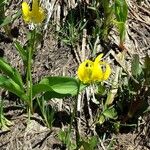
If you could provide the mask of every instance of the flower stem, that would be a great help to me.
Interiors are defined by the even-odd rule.
[[[78,84],[77,97],[75,101],[74,114],[75,127],[76,135],[76,141],[77,149],[79,149],[80,137],[79,129],[78,118],[79,117],[78,112],[78,102],[80,87],[80,80]]]
[[[32,72],[31,74],[32,66],[32,58],[35,47],[35,32],[36,34],[35,28],[31,34],[30,45],[30,46],[28,50],[28,56],[27,71],[27,92],[29,99],[28,113],[28,117],[30,121],[30,115],[33,114],[33,108],[32,97],[33,99],[32,94]]]

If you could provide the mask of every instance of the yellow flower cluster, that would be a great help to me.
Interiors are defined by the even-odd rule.
[[[81,81],[86,84],[86,83],[90,83],[103,81],[108,79],[111,73],[111,69],[109,65],[105,62],[101,61],[101,59],[103,55],[104,54],[101,54],[97,56],[94,62],[90,60],[86,60],[80,64],[77,72],[78,77],[80,80]]]
[[[22,3],[22,12],[24,21],[27,23],[31,22],[35,24],[42,23],[42,22],[45,18],[45,14],[43,9],[40,7],[39,6],[38,0],[32,0],[32,8],[30,11],[30,6],[25,2]]]

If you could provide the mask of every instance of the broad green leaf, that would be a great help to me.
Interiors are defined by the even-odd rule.
[[[27,96],[26,96],[24,91],[22,90],[18,84],[11,79],[4,76],[0,75],[0,87],[4,88],[4,89],[9,91],[13,93],[19,97],[23,100],[25,101],[28,100]]]
[[[27,65],[27,54],[25,50],[22,46],[17,40],[16,42],[15,40],[14,45],[16,49],[19,53],[25,65]]]
[[[103,115],[108,118],[113,119],[117,119],[117,112],[113,106],[112,106],[108,108],[107,108],[103,111]]]
[[[16,81],[16,85],[17,83],[22,89],[23,91],[23,84],[21,76],[19,72],[17,71],[19,70],[17,70],[9,65],[9,64],[5,62],[3,58],[0,58],[0,69],[5,75],[10,77],[15,83]]]
[[[76,95],[78,91],[79,83],[79,81],[77,79],[70,77],[49,77],[44,79],[39,83],[48,83],[55,92],[62,94],[67,94]],[[81,83],[80,83],[80,87],[79,91],[83,90],[87,85],[85,85]]]
[[[44,98],[46,101],[51,99],[52,98],[63,98],[68,97],[73,95],[66,93],[68,94],[64,94],[58,93],[52,90],[50,92],[50,89],[47,93],[46,91],[43,96],[44,96]]]
[[[131,65],[131,69],[132,75],[136,77],[140,75],[142,71],[142,70],[139,59],[139,55],[138,54],[134,54],[133,57],[132,64]]]
[[[37,94],[41,93],[42,92],[47,92],[49,91],[53,96],[51,97],[56,96],[60,97],[62,96],[75,95],[77,94],[79,84],[77,79],[69,77],[47,77],[43,79],[42,79],[39,84],[34,85],[33,88],[33,97]],[[80,84],[80,91],[86,87],[86,85]]]
[[[44,92],[44,93],[48,91],[53,92],[55,92],[53,90],[49,85],[45,84],[36,84],[32,86],[32,96],[35,97],[36,95],[42,93],[40,92]]]
[[[40,84],[44,84],[48,85],[56,92],[63,94],[74,93],[76,90],[77,92],[78,87],[78,83],[76,79],[72,78],[64,77],[47,77],[49,78],[44,78],[40,83]]]

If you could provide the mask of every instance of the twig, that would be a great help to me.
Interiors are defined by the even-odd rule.
[[[90,123],[91,125],[93,121],[92,116],[92,112],[90,106],[90,91],[89,93],[90,89],[88,88],[86,88],[86,93],[87,107],[90,118],[89,121],[90,119]],[[89,124],[89,126],[90,126],[90,125]]]
[[[112,85],[111,89],[108,95],[106,100],[105,107],[106,107],[111,104],[113,103],[116,93],[117,95],[118,88],[118,84],[119,76],[121,69],[121,67],[120,66],[116,66],[114,79]],[[124,55],[122,53],[118,53],[121,55],[119,56],[120,60],[124,61],[122,60],[124,60]]]
[[[77,150],[79,148],[80,138],[79,126],[77,125],[79,125],[78,122],[79,124],[78,120],[79,116],[78,118],[78,109],[81,109],[77,107],[80,107],[79,103],[78,105],[80,98],[80,92],[79,94],[80,90],[80,80],[78,84],[77,96],[75,101],[75,105],[74,109],[73,116],[75,123],[75,128],[76,140]]]
[[[76,123],[77,127],[78,133],[76,133],[80,135],[81,131],[80,124],[81,126],[81,118],[80,120],[81,114],[81,108],[83,97],[83,93],[81,94],[79,94],[77,98],[77,110],[76,114],[77,112],[76,117],[76,121],[77,125]]]
[[[48,24],[52,15],[54,9],[55,3],[56,5],[57,0],[52,1],[52,3],[49,2],[49,0],[43,0],[45,4],[45,7],[47,11],[47,17],[46,22],[44,28],[44,30],[46,30],[48,26]]]
[[[129,76],[134,82],[138,84],[139,83],[131,74],[126,68],[124,64],[124,58],[120,58],[120,57],[125,57],[124,54],[125,56],[125,52],[119,53],[117,57],[115,53],[114,52],[114,51],[111,50],[110,54],[114,57],[117,62],[123,69],[127,74],[128,76],[129,74]],[[120,55],[120,56],[119,57],[119,55]],[[121,56],[121,55],[122,55],[123,56]]]
[[[77,62],[80,64],[82,62],[81,59],[80,54],[79,56],[80,52],[80,48],[79,44],[77,44],[77,48],[74,47],[73,50],[75,54]]]
[[[88,125],[87,123],[88,127],[92,128],[91,127],[93,128],[91,129],[89,130],[92,131],[95,136],[96,134],[95,127],[95,123],[93,119],[92,111],[90,107],[90,91],[93,95],[94,96],[93,90],[90,86],[89,88],[86,88],[86,98],[87,108],[89,116],[89,120],[87,120]]]
[[[60,3],[58,3],[57,8],[56,22],[56,31],[59,31],[60,29],[60,24],[61,12],[61,8]]]
[[[100,47],[100,46],[99,42],[100,44],[99,36],[98,34],[96,40],[94,44],[93,57],[95,57],[95,54],[99,51]]]
[[[103,150],[107,150],[106,149],[101,139],[99,138],[98,138],[100,142],[100,144]]]
[[[83,35],[82,42],[82,46],[81,57],[81,61],[84,61],[85,60],[85,56],[86,46],[86,41],[87,33],[87,29],[83,29]]]

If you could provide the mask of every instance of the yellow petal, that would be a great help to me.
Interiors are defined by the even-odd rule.
[[[111,69],[109,64],[106,63],[106,68],[104,72],[103,73],[103,80],[107,80],[109,77],[111,73]]]
[[[93,82],[98,81],[102,81],[103,79],[103,74],[101,66],[99,62],[94,62],[94,65],[92,73],[92,81],[95,81]]]
[[[45,19],[45,14],[44,10],[40,7],[39,6],[39,11],[41,22]]]
[[[30,9],[29,5],[25,2],[23,2],[22,5],[22,10],[23,18],[25,22],[29,22],[30,20]]]
[[[90,83],[100,81],[98,82],[105,80],[107,80],[111,73],[111,69],[109,65],[105,62],[101,61],[101,59],[103,55],[104,54],[101,54],[97,56],[94,62],[93,62],[89,60],[87,60],[81,63],[79,66],[77,73],[79,79],[84,83]],[[104,71],[102,67],[106,68],[105,69]]]
[[[102,57],[103,57],[103,53],[99,54],[96,58],[94,62],[97,63],[99,63],[100,62]]]
[[[103,54],[101,54],[97,56],[94,62],[94,67],[93,76],[93,80],[101,81],[106,80],[108,79],[111,73],[111,69],[109,65],[110,64],[105,63],[107,62],[102,62],[101,59],[103,56]],[[105,67],[105,71],[103,71],[102,67]]]
[[[93,67],[93,62],[89,60],[85,60],[87,61],[82,62],[79,66],[77,73],[79,79],[84,83],[90,83],[92,78],[91,79]]]
[[[43,9],[40,7],[39,6],[38,0],[33,0],[32,3],[32,8],[31,12],[30,9],[29,5],[25,2],[22,3],[22,9],[23,17],[24,21],[28,23],[29,22],[31,22],[35,24],[39,23],[43,23],[42,22],[45,18],[45,14]]]
[[[39,7],[38,0],[32,0],[32,11],[33,13],[37,13],[39,9]]]
[[[94,82],[97,81],[102,81],[103,77],[103,71],[102,73],[101,63],[102,63],[101,59],[103,56],[103,54],[101,54],[97,56],[94,62],[94,64],[92,74],[92,79]]]
[[[38,6],[38,2],[39,1],[35,0],[33,1],[32,12],[31,18],[33,19],[31,19],[33,23],[37,24],[38,23],[42,23],[42,22],[45,18],[45,14],[43,9],[42,8]]]
[[[35,16],[36,16],[35,19],[35,23],[42,23],[42,22],[45,18],[45,14],[43,9],[40,7],[39,6],[39,10]]]

